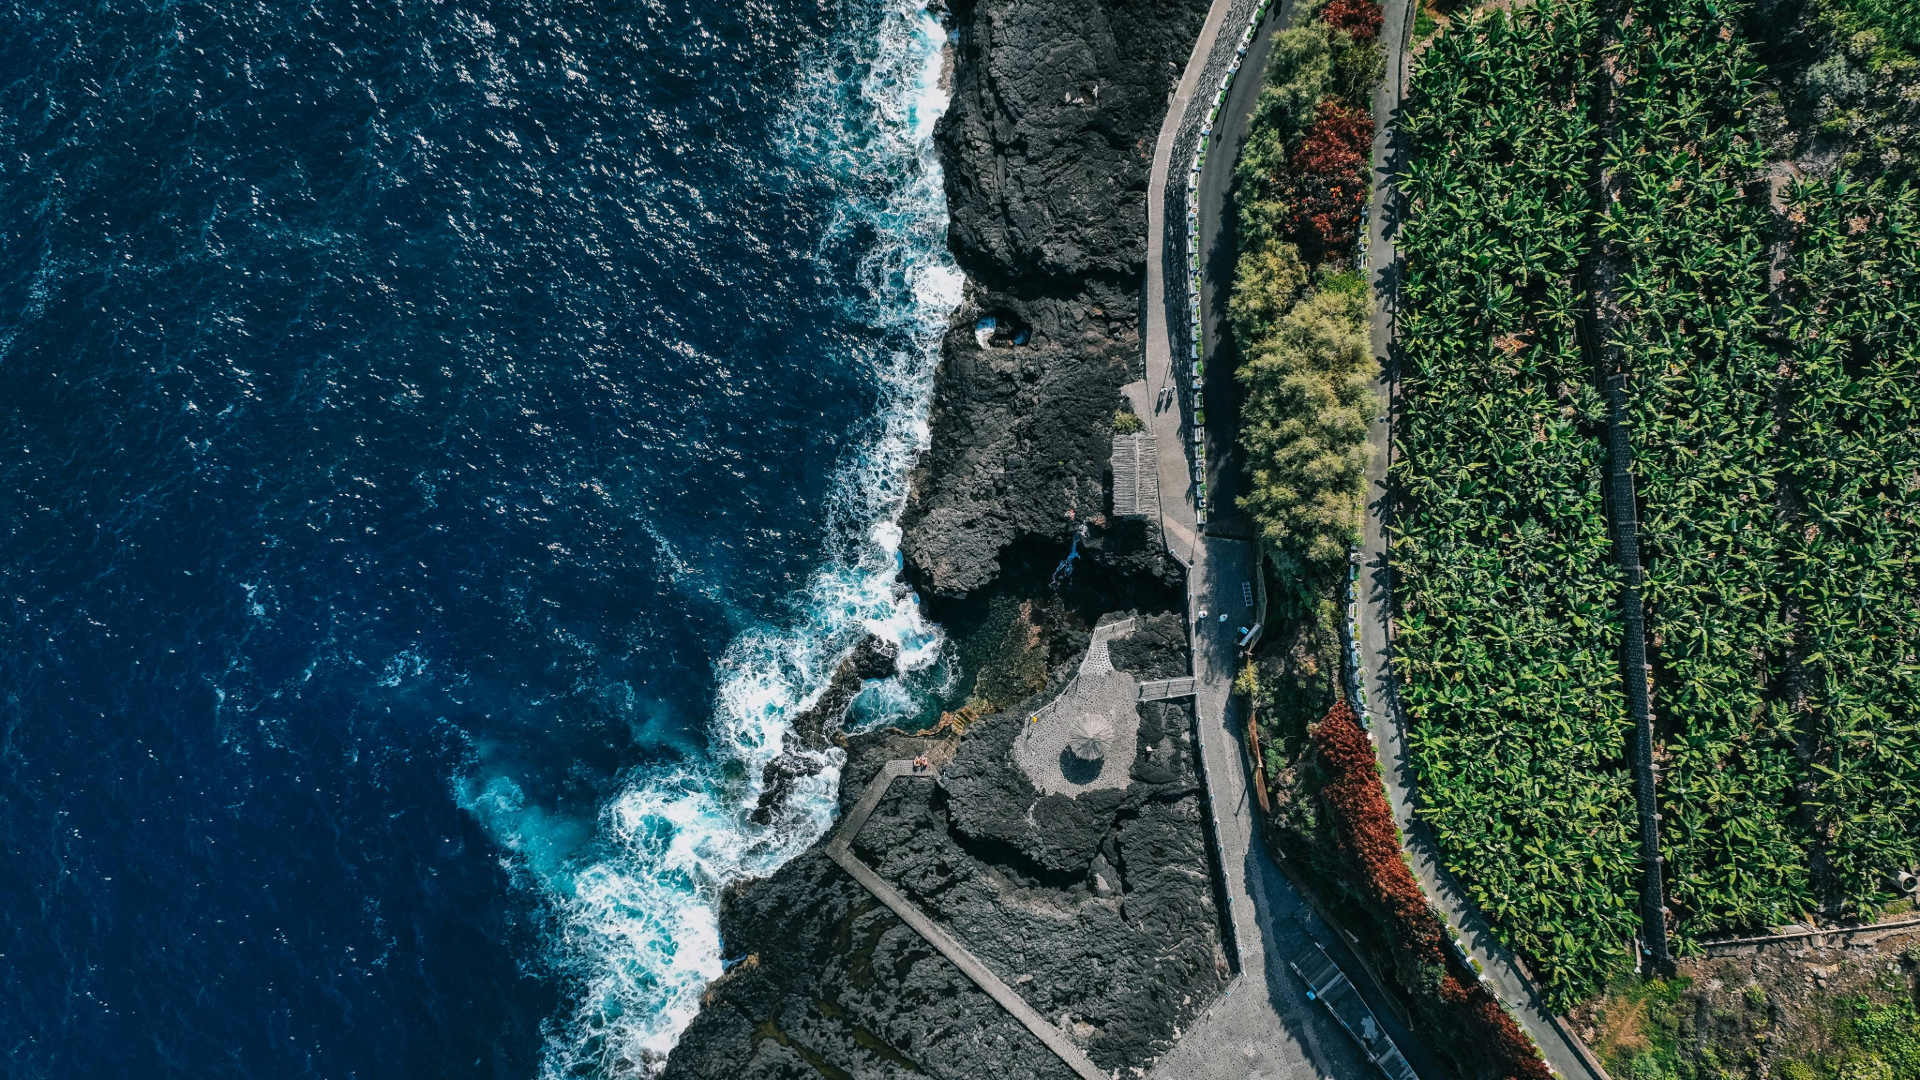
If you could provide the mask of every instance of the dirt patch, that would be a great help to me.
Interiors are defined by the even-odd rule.
[[[1769,1080],[1920,1080],[1920,926],[1871,944],[1789,942],[1759,947],[1745,955],[1691,958],[1681,962],[1673,979],[1642,980],[1629,975],[1616,981],[1607,994],[1574,1010],[1573,1024],[1617,1080],[1718,1080],[1735,1077]]]

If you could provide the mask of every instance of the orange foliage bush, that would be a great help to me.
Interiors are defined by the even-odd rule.
[[[1368,112],[1328,99],[1319,104],[1316,120],[1302,135],[1298,147],[1290,154],[1278,187],[1277,196],[1289,208],[1288,231],[1311,262],[1318,262],[1328,253],[1348,249],[1356,242],[1359,223],[1369,192],[1366,172],[1374,133],[1373,118]]]

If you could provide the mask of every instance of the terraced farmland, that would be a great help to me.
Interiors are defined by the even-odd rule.
[[[1599,234],[1627,256],[1612,296],[1620,311],[1616,342],[1630,400],[1658,731],[1663,731],[1666,763],[1659,789],[1669,903],[1679,915],[1679,936],[1786,922],[1810,906],[1804,825],[1793,820],[1792,789],[1805,771],[1794,757],[1793,723],[1777,690],[1790,638],[1779,585],[1784,533],[1772,408],[1781,364],[1770,339],[1766,274],[1772,211],[1745,189],[1767,166],[1743,120],[1754,72],[1737,45],[1719,37],[1720,18],[1685,2],[1641,7],[1643,17],[1621,33],[1619,122],[1603,163],[1619,196],[1599,223]]]
[[[1820,853],[1835,886],[1851,897],[1883,892],[1888,868],[1920,865],[1920,322],[1920,197],[1911,189],[1842,181],[1801,185],[1791,196],[1796,256],[1786,333],[1794,378],[1782,472],[1801,505],[1788,536],[1783,587],[1799,626],[1791,692],[1810,720],[1801,729],[1813,767],[1806,781],[1808,808],[1829,834]]]
[[[1404,498],[1394,555],[1399,596],[1397,659],[1428,822],[1481,907],[1556,985],[1621,961],[1636,922],[1631,780],[1621,764],[1626,723],[1618,661],[1617,587],[1602,500],[1603,444],[1595,432],[1602,405],[1578,345],[1579,272],[1593,205],[1582,164],[1595,130],[1584,91],[1591,79],[1598,25],[1585,5],[1553,3],[1487,23],[1482,34],[1444,37],[1426,59],[1404,130],[1420,150],[1401,182],[1412,211],[1401,248],[1416,253],[1402,295],[1403,417],[1394,479]]]

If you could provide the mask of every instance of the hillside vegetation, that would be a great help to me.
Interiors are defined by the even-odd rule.
[[[1239,259],[1228,314],[1241,358],[1238,375],[1246,394],[1240,439],[1246,451],[1251,487],[1242,501],[1275,556],[1296,575],[1325,577],[1360,534],[1368,424],[1378,404],[1368,384],[1375,368],[1368,344],[1369,292],[1353,265],[1359,227],[1369,191],[1367,176],[1374,130],[1368,99],[1383,67],[1377,38],[1382,15],[1375,0],[1327,0],[1277,37],[1236,173]]]

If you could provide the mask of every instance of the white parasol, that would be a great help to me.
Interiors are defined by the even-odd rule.
[[[1085,761],[1095,761],[1103,759],[1112,743],[1114,735],[1113,724],[1109,718],[1099,715],[1083,715],[1075,720],[1069,734],[1068,747],[1075,756]]]

